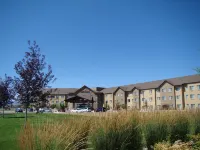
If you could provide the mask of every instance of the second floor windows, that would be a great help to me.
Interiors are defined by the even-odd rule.
[[[160,100],[160,97],[157,97],[157,100]]]
[[[188,98],[188,95],[185,96],[187,101]]]
[[[198,98],[200,101],[200,94],[198,94]]]
[[[200,85],[197,85],[197,89],[200,90]]]
[[[194,94],[190,94],[190,99],[195,99],[195,95]]]
[[[166,92],[166,89],[164,88],[163,87],[162,92]]]
[[[176,87],[176,91],[180,91],[181,88],[180,87]]]
[[[173,100],[173,96],[169,96],[169,100]]]
[[[172,88],[170,88],[169,87],[168,92],[172,92]]]
[[[162,100],[166,100],[166,96],[162,96]]]
[[[180,99],[180,95],[177,95],[176,98],[178,101]]]
[[[149,90],[149,94],[152,94],[152,90]]]
[[[190,90],[193,91],[194,90],[194,86],[190,86]]]

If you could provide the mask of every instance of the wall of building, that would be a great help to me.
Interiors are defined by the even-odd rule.
[[[176,105],[176,108],[180,110],[184,108],[184,98],[183,94],[184,90],[183,90],[182,86],[176,86],[175,89]]]
[[[196,108],[200,108],[200,91],[199,87],[200,83],[196,83],[194,84],[187,84],[187,87],[186,85],[184,94],[185,98],[185,107],[188,108],[192,108],[192,107]],[[189,87],[193,86],[194,89],[193,90]],[[194,95],[194,98],[191,96]]]
[[[108,93],[104,94],[104,105],[106,108],[106,105],[109,106],[110,109],[113,109],[113,94],[111,93]]]
[[[170,84],[166,82],[166,83],[163,84],[160,88],[161,105],[164,106],[175,107],[175,103],[174,86],[173,86]],[[172,97],[172,99],[169,98]],[[168,90],[171,89],[170,91]],[[163,99],[164,98],[166,99]]]
[[[55,104],[57,104],[64,103],[65,97],[65,95],[63,94],[53,94],[48,97],[48,98],[50,105]]]
[[[126,96],[127,94],[126,102],[127,100],[127,109],[139,109],[139,100],[140,102],[139,97],[139,90],[137,89],[135,89],[129,92],[127,92]]]
[[[155,89],[151,89],[147,90],[142,90],[140,94],[141,106],[141,108],[146,108],[147,107],[149,109],[155,109]]]
[[[116,107],[118,105],[125,105],[126,104],[126,100],[125,96],[126,96],[124,91],[122,89],[118,89],[114,94],[114,106]]]

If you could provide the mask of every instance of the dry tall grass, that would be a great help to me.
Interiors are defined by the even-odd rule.
[[[200,129],[200,110],[192,111],[178,111],[172,110],[174,111],[143,112],[133,111],[124,111],[112,113],[89,113],[85,116],[74,117],[74,119],[66,120],[59,122],[48,121],[36,127],[29,124],[24,128],[22,130],[19,138],[20,148],[23,150],[64,150],[62,149],[71,150],[76,150],[90,148],[96,150],[132,150],[136,149],[138,150],[147,147],[152,150],[155,144],[164,141],[168,141],[172,143],[177,140],[187,140],[187,134],[194,134],[199,133]]]
[[[20,134],[19,139],[20,149],[23,150],[73,150],[78,149],[85,148],[87,144],[86,144],[90,128],[91,123],[89,118],[80,118],[80,117],[77,119],[65,120],[61,122],[46,121],[46,122],[40,125],[32,127],[29,122],[23,129]]]

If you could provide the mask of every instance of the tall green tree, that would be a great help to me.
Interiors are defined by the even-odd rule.
[[[3,110],[3,119],[4,117],[4,109],[7,104],[8,104],[11,99],[13,99],[15,94],[14,95],[13,83],[13,79],[10,77],[6,75],[5,75],[4,79],[0,77],[0,105],[2,106]]]
[[[40,54],[40,49],[38,45],[37,45],[35,41],[32,44],[29,40],[28,42],[29,48],[28,46],[29,51],[25,53],[25,57],[20,61],[16,63],[14,68],[18,76],[14,78],[14,81],[15,89],[19,96],[18,97],[20,102],[24,105],[25,109],[25,119],[27,122],[27,107],[31,104],[39,104],[44,102],[48,100],[46,98],[48,94],[49,96],[49,91],[45,90],[48,86],[49,83],[55,81],[55,76],[53,75],[52,68],[51,66],[46,64],[45,59],[45,55]]]

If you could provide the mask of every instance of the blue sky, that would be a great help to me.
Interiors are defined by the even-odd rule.
[[[0,17],[1,21],[0,26],[0,77],[6,73],[11,76],[15,76],[14,64],[23,58],[24,52],[28,50],[27,40],[36,40],[40,47],[42,53],[46,55],[46,59],[47,63],[52,65],[54,74],[57,78],[56,82],[51,85],[54,87],[80,87],[83,85],[87,85],[91,87],[99,86],[108,87],[162,79],[180,76],[195,74],[194,68],[200,66],[199,60],[200,56],[200,0],[127,0],[123,1],[113,0],[71,0],[55,1],[49,0],[43,1],[37,0],[33,1],[21,0],[18,1],[14,0],[2,1],[0,3]]]

